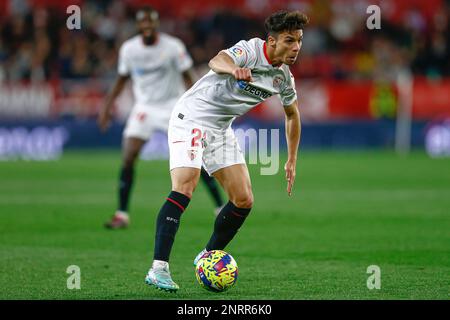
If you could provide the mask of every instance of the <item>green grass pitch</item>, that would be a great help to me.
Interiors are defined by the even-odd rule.
[[[139,162],[131,205],[132,224],[128,230],[114,231],[105,230],[102,225],[114,211],[120,155],[118,151],[96,152],[81,151],[66,153],[59,162],[0,162],[0,299],[450,299],[450,161],[446,159],[431,159],[418,150],[408,157],[399,157],[389,151],[351,152],[301,152],[294,192],[291,198],[286,195],[283,169],[276,176],[261,176],[257,165],[250,166],[255,199],[253,211],[228,249],[240,266],[237,285],[227,292],[218,294],[205,291],[196,282],[192,260],[203,247],[210,236],[214,219],[212,202],[201,183],[197,189],[188,209],[184,214],[171,257],[171,269],[174,280],[181,286],[179,292],[172,294],[158,291],[144,284],[144,278],[152,259],[156,215],[170,189],[167,161]],[[81,290],[69,290],[66,286],[68,265],[78,265],[81,270]],[[378,265],[381,270],[381,290],[369,290],[366,286],[368,265]]]

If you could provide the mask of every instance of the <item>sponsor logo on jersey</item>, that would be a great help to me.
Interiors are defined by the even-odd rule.
[[[229,51],[231,54],[237,58],[241,57],[244,53],[244,51],[240,48],[237,47],[233,47],[229,49]]]
[[[135,67],[133,70],[133,73],[137,76],[144,76],[148,74],[159,72],[160,73],[164,73],[165,71],[165,66],[163,65],[154,65],[156,66],[152,66],[144,68]]]
[[[266,99],[272,96],[272,95],[269,91],[261,89],[252,85],[246,81],[240,80],[241,81],[237,81],[237,87],[242,91],[247,94],[264,99]]]

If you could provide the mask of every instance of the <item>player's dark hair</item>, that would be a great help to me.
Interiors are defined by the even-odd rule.
[[[268,17],[265,21],[265,28],[268,35],[275,36],[284,31],[290,31],[302,29],[309,23],[309,18],[303,13],[299,11],[286,11],[282,10],[274,13]]]
[[[137,10],[135,18],[136,18],[136,21],[138,21],[142,19],[145,14],[148,14],[151,18],[153,20],[158,20],[159,18],[159,14],[157,10],[151,6],[147,5],[144,5]]]

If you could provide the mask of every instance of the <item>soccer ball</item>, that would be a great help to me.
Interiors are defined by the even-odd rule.
[[[236,283],[238,274],[238,267],[236,262],[232,256],[226,252],[221,250],[211,250],[213,251],[206,252],[198,261],[196,265],[195,272],[197,280],[202,287],[213,292],[222,292],[229,289]]]

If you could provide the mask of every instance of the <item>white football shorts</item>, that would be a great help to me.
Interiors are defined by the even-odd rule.
[[[177,108],[172,115],[169,123],[168,138],[170,157],[170,170],[181,167],[190,167],[199,169],[203,166],[210,176],[220,169],[237,164],[245,164],[245,159],[239,146],[237,140],[231,127],[223,130],[214,129],[204,125],[200,122],[186,117],[181,108]]]
[[[137,104],[133,106],[132,110],[128,118],[123,134],[124,138],[138,138],[146,141],[150,139],[155,130],[159,130],[164,132],[168,131],[170,117],[173,107],[176,103],[176,99],[171,101],[157,106]]]

